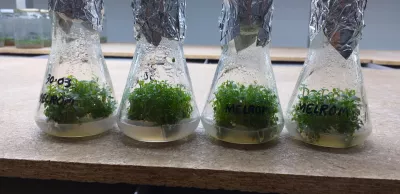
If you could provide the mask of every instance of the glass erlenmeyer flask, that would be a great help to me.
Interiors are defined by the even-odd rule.
[[[15,43],[16,48],[44,48],[43,29],[43,15],[41,14],[39,9],[16,9],[16,16],[14,20],[15,24],[14,29],[15,29],[14,33]]]
[[[135,32],[137,41],[137,45],[128,79],[120,107],[118,124],[121,130],[128,136],[139,141],[150,142],[165,142],[177,140],[185,137],[191,134],[197,127],[200,120],[196,102],[192,90],[191,80],[189,76],[183,53],[182,45],[186,29],[185,20],[185,8],[186,4],[185,0],[134,0],[132,4],[134,14]]]
[[[4,24],[4,28],[3,33],[4,31],[5,46],[14,46],[15,44],[14,34],[15,20],[15,16],[14,9],[0,9],[2,23]]]
[[[0,11],[0,47],[4,47],[5,45],[5,24],[2,18],[2,17],[1,13],[2,14]]]
[[[52,36],[53,36],[51,53],[49,59],[42,90],[41,89],[40,101],[35,119],[38,126],[47,133],[55,136],[68,137],[80,137],[96,135],[112,128],[116,122],[116,103],[114,96],[113,88],[101,49],[99,31],[102,27],[101,24],[102,20],[103,4],[103,0],[71,0],[67,1],[59,0],[50,0],[49,5],[53,28]]]
[[[270,41],[271,23],[273,8],[273,0],[224,0],[222,14],[220,19],[221,39],[223,50],[210,93],[202,115],[202,122],[208,134],[217,139],[228,142],[242,144],[257,144],[266,142],[275,138],[279,135],[283,128],[284,122],[273,71],[269,54],[269,50],[268,46]]]
[[[371,131],[366,94],[364,87],[362,71],[360,63],[358,45],[364,25],[364,11],[368,0],[312,0],[312,12],[310,24],[310,46],[308,56],[290,101],[286,115],[286,126],[290,134],[294,137],[308,143],[326,147],[344,148],[354,146],[363,143]]]

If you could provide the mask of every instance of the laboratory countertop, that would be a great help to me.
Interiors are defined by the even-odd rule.
[[[0,176],[42,179],[68,180],[82,182],[121,183],[156,185],[263,192],[298,193],[400,193],[400,132],[398,128],[400,120],[400,88],[398,84],[400,80],[399,70],[364,70],[365,84],[367,92],[373,129],[373,133],[364,145],[347,149],[332,149],[310,146],[290,138],[285,129],[276,141],[259,146],[242,146],[218,142],[207,137],[201,124],[194,134],[184,140],[171,143],[155,144],[140,143],[124,136],[117,128],[97,137],[75,140],[60,139],[48,136],[39,130],[33,119],[38,101],[47,61],[45,59],[0,57],[0,132]],[[209,91],[216,66],[190,63],[188,65],[198,106],[202,109]],[[280,99],[285,110],[290,96],[302,67],[275,65],[274,69],[276,76]],[[130,61],[107,60],[117,98],[121,96],[129,69]]]
[[[400,50],[360,50],[360,59],[361,63],[372,63],[382,65],[400,66]],[[282,48],[272,47],[270,50],[271,60],[275,62],[294,62],[303,63],[307,56],[307,48]],[[200,59],[219,60],[221,53],[221,48],[218,46],[205,46],[185,45],[184,48],[185,57],[188,59]],[[135,49],[135,44],[125,43],[106,43],[101,45],[105,57],[132,57]],[[33,49],[18,49],[14,47],[2,47],[0,50],[0,54],[15,54],[38,55],[49,54],[51,48]]]

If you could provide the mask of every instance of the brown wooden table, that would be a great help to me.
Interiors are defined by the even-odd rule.
[[[397,84],[400,80],[400,73],[395,70],[364,70],[364,74],[373,127],[373,133],[363,146],[343,150],[318,148],[291,139],[285,130],[276,142],[257,146],[239,146],[212,141],[205,133],[201,124],[193,136],[183,141],[164,144],[147,144],[134,141],[126,137],[116,129],[98,137],[81,140],[67,140],[50,137],[42,133],[35,124],[33,118],[47,61],[43,59],[0,57],[0,176],[44,179],[69,180],[83,182],[122,183],[187,187],[264,192],[301,193],[400,193],[400,132],[398,128],[400,120],[400,88]],[[216,65],[188,64],[191,75],[195,94],[200,110],[204,105]],[[301,67],[274,66],[281,102],[285,110]],[[108,64],[117,97],[121,96],[130,65],[130,61],[108,60]]]

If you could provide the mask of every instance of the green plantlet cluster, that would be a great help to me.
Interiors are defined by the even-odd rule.
[[[249,130],[258,130],[277,126],[278,119],[277,114],[279,110],[278,98],[273,91],[264,87],[265,86],[253,85],[245,86],[241,84],[230,81],[226,81],[220,85],[215,93],[215,99],[211,102],[214,110],[214,118],[217,125],[221,127],[232,128],[238,125],[246,126]],[[266,107],[260,114],[251,114],[255,111],[248,110],[252,107]],[[227,111],[231,106],[241,107],[243,111]]]
[[[101,36],[100,39],[100,43],[107,43],[108,38],[104,36]]]
[[[176,124],[183,119],[190,118],[193,108],[191,102],[192,98],[191,95],[184,90],[183,86],[173,86],[164,81],[153,80],[147,83],[143,81],[139,81],[139,87],[134,89],[134,90],[129,96],[129,100],[130,106],[128,112],[128,118],[131,120],[142,120],[154,123],[158,125],[172,124]]]
[[[51,47],[52,43],[51,37],[50,39],[45,39],[44,42],[44,47]]]
[[[361,99],[356,96],[356,91],[348,89],[342,90],[338,88],[335,88],[330,91],[326,89],[316,90],[310,90],[304,85],[299,88],[301,93],[298,96],[298,102],[294,107],[292,114],[292,120],[297,122],[300,134],[305,135],[310,142],[315,142],[319,140],[321,133],[339,134],[351,137],[358,130],[362,127],[363,123],[360,117]],[[313,106],[316,111],[312,115],[304,111],[305,105],[311,105]],[[323,106],[332,108],[323,112],[316,109],[323,107]],[[336,111],[332,111],[334,106]]]
[[[31,47],[36,47],[40,46],[39,47],[43,45],[43,43],[44,43],[42,39],[31,39],[27,40],[16,40],[16,45],[21,48],[22,47],[26,48]]]
[[[5,40],[5,46],[14,46],[15,45],[15,41],[14,38],[6,37]]]
[[[64,99],[69,98],[73,99],[73,102],[67,103],[57,103],[45,102],[44,105],[45,108],[44,113],[49,119],[61,124],[74,124],[92,120],[95,119],[106,118],[112,114],[116,108],[116,102],[111,94],[110,90],[104,87],[100,87],[96,79],[89,81],[79,81],[73,76],[67,76],[71,81],[70,87],[66,87],[63,85],[58,85],[56,82],[47,86],[47,95],[51,97],[64,98]]]

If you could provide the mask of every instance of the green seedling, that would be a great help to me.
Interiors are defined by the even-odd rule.
[[[107,43],[108,38],[103,36],[101,37],[100,38],[100,43]]]
[[[151,80],[150,82],[146,83],[143,81],[139,81],[139,87],[134,89],[132,93],[129,96],[129,101],[130,105],[128,111],[128,118],[131,120],[141,120],[154,123],[158,125],[176,124],[183,119],[190,118],[193,108],[191,102],[191,95],[184,90],[183,86],[173,86],[164,81]]]
[[[4,46],[5,44],[5,37],[0,37],[0,47]]]
[[[43,40],[41,39],[31,39],[27,40],[17,40],[16,43],[17,47],[21,48],[34,47],[39,47],[43,46]]]
[[[73,76],[69,76],[63,80],[69,80],[67,85],[55,82],[47,86],[46,100],[43,100],[45,109],[44,113],[47,118],[60,124],[75,124],[96,119],[107,118],[113,113],[116,107],[116,103],[112,95],[110,90],[105,87],[100,87],[98,80],[94,79],[90,81],[79,81]]]
[[[44,41],[44,47],[51,47],[52,43],[52,40],[51,39],[47,39],[45,40]]]
[[[5,46],[14,46],[15,45],[15,41],[14,38],[6,37],[5,40]]]
[[[230,81],[226,81],[220,85],[215,93],[215,98],[212,102],[212,106],[214,109],[214,118],[216,123],[219,127],[232,128],[238,125],[244,126],[249,130],[259,130],[276,126],[278,119],[277,115],[279,108],[278,98],[273,91],[263,86],[255,85],[244,86],[244,85]]]
[[[300,87],[300,92],[298,96],[298,102],[294,107],[292,114],[292,120],[297,122],[299,132],[311,142],[315,142],[319,140],[322,133],[345,135],[351,137],[358,130],[362,127],[363,123],[360,117],[361,99],[356,96],[356,91],[348,89],[342,90],[338,88],[334,88],[330,91],[326,89],[316,90],[310,90],[304,85]]]

